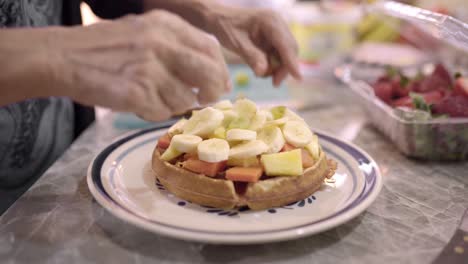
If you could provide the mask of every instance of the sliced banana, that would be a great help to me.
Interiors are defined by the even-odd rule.
[[[213,105],[214,108],[221,110],[225,110],[232,109],[233,107],[233,105],[230,100],[222,100]]]
[[[260,110],[260,112],[262,112],[266,117],[266,121],[271,121],[275,118],[273,118],[273,115],[270,111],[264,110]]]
[[[224,118],[222,122],[222,124],[224,127],[228,127],[232,121],[236,120],[239,116],[239,114],[235,111],[231,109],[232,110],[223,110]]]
[[[267,118],[267,114],[264,112],[266,111],[257,111],[256,115],[255,115],[250,124],[249,129],[255,131],[259,130],[261,128],[265,125]]]
[[[250,141],[243,143],[239,144],[231,148],[229,152],[229,158],[237,159],[238,158],[247,158],[256,156],[266,152],[268,149],[268,147],[263,141],[259,140],[252,140],[254,141]]]
[[[257,107],[255,103],[253,101],[246,99],[239,99],[234,103],[233,108],[234,110],[241,114],[244,114],[251,115],[251,117],[253,117],[257,111]]]
[[[267,126],[271,125],[276,126],[281,126],[288,122],[289,120],[289,118],[287,117],[283,117],[278,119],[277,119],[266,122],[265,126],[266,125]]]
[[[280,128],[276,126],[265,126],[265,127],[258,131],[257,139],[261,140],[267,144],[268,148],[269,149],[265,152],[269,154],[278,152],[284,147],[285,141],[283,134]]]
[[[284,126],[282,131],[285,139],[287,142],[296,147],[303,147],[310,143],[312,139],[312,135],[313,135],[309,128],[304,122],[300,121],[288,121]]]
[[[195,152],[197,149],[198,144],[202,141],[202,138],[198,136],[194,135],[184,134],[180,134],[172,137],[171,141],[171,145],[178,151],[180,152],[187,153]]]
[[[199,143],[197,148],[198,152],[198,158],[203,161],[210,162],[218,162],[223,161],[228,159],[230,150],[229,145],[227,141],[222,139],[213,138],[211,139],[205,140]]]
[[[183,128],[184,124],[188,121],[186,120],[188,119],[182,118],[173,125],[168,129],[168,133],[171,137],[178,134],[182,134],[183,132]]]
[[[211,135],[216,128],[220,126],[224,118],[223,112],[217,109],[210,107],[208,107],[201,110],[195,114],[184,124],[183,129],[183,134],[189,134],[196,135],[202,137],[207,137]]]
[[[305,147],[310,153],[314,159],[314,160],[318,160],[320,153],[320,147],[317,135],[313,134],[311,142],[305,146]]]
[[[183,154],[183,153],[177,150],[173,147],[172,142],[171,144],[164,152],[161,156],[161,159],[168,162],[174,159]]]
[[[247,141],[254,140],[257,138],[257,134],[256,131],[249,130],[243,129],[231,129],[227,131],[226,135],[226,139],[229,141]]]

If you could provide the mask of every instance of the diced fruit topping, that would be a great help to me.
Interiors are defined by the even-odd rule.
[[[296,147],[303,147],[310,143],[310,142],[312,138],[312,133],[309,128],[304,122],[298,121],[289,121],[284,125],[283,130],[283,134],[286,141],[287,142]]]
[[[221,127],[216,128],[214,132],[213,133],[212,138],[226,139],[226,131],[225,127],[221,126]]]
[[[250,168],[242,167],[235,167],[228,169],[226,172],[226,179],[239,182],[257,182],[260,178],[261,177],[263,172],[262,168],[258,167],[248,167]]]
[[[181,135],[176,135],[172,138],[171,143],[173,146],[177,151],[186,153],[195,152],[197,149],[198,144],[202,141],[202,138],[194,135],[179,134]]]
[[[312,156],[315,161],[316,161],[319,159],[320,153],[320,147],[317,135],[314,134],[310,143],[304,147],[309,151],[309,152]]]
[[[261,161],[264,169],[267,176],[295,176],[302,175],[303,171],[302,158],[302,154],[300,149],[297,149],[290,151],[271,154],[265,154],[261,156]]]
[[[285,143],[285,141],[281,129],[276,126],[264,126],[258,133],[257,138],[262,141],[265,142],[268,147],[266,153],[276,153],[280,151],[283,147]]]
[[[250,130],[256,131],[263,127],[265,124],[267,120],[267,115],[265,111],[258,111],[252,120],[249,127]]]
[[[258,158],[255,156],[247,158],[229,158],[227,162],[227,165],[231,167],[259,167],[261,166],[259,158]]]
[[[181,152],[175,149],[172,144],[164,151],[165,152],[161,155],[161,159],[165,161],[169,162],[173,160],[183,154],[183,152]]]
[[[184,124],[183,129],[183,134],[189,134],[196,135],[202,137],[207,137],[212,134],[215,129],[220,126],[224,118],[224,114],[220,110],[210,107],[208,107],[201,110],[194,115]]]
[[[225,110],[232,109],[233,107],[233,105],[230,100],[222,100],[213,105],[214,108],[221,110]]]
[[[303,149],[301,149],[302,159],[302,165],[304,169],[307,168],[312,167],[315,163],[314,159],[311,154],[307,150]]]
[[[247,141],[254,140],[257,138],[257,134],[255,131],[244,129],[231,129],[227,131],[226,135],[226,139],[229,141]]]
[[[268,147],[263,141],[259,140],[252,140],[254,141],[250,141],[236,145],[230,149],[229,154],[229,158],[235,158],[233,159],[241,158],[245,158],[254,157],[261,154],[266,152],[268,148]]]
[[[162,136],[158,139],[157,147],[163,149],[167,149],[169,147],[171,140],[171,139],[170,135],[166,134]]]
[[[200,160],[208,162],[218,162],[227,160],[229,155],[229,148],[230,150],[229,144],[225,140],[214,138],[205,140],[198,144],[198,156]]]
[[[285,106],[279,106],[271,108],[270,112],[272,113],[273,117],[274,120],[279,119],[284,117],[287,109]]]
[[[226,161],[216,162],[206,162],[201,160],[195,159],[189,159],[185,161],[184,161],[182,166],[186,169],[193,172],[201,174],[203,174],[210,177],[214,177],[219,173],[226,169]]]
[[[183,132],[183,127],[185,124],[187,120],[188,119],[182,118],[173,125],[168,129],[168,133],[171,137],[178,134],[182,134]]]
[[[222,126],[224,127],[228,127],[231,123],[232,121],[236,120],[239,116],[239,114],[233,110],[223,110],[224,118],[222,122]]]

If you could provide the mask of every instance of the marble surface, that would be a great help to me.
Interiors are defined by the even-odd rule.
[[[41,179],[0,218],[0,263],[237,263],[429,263],[434,259],[453,234],[464,211],[468,206],[468,163],[438,163],[409,160],[400,154],[391,143],[366,122],[365,116],[353,94],[345,88],[330,84],[318,87],[308,87],[307,96],[311,97],[310,106],[301,113],[312,126],[350,140],[368,152],[381,167],[384,180],[384,186],[380,195],[365,213],[338,228],[313,236],[286,242],[249,246],[211,245],[182,241],[151,234],[123,222],[108,213],[93,200],[86,184],[86,170],[93,156],[118,136],[129,131],[118,131],[112,127],[112,115],[100,121],[87,130]]]

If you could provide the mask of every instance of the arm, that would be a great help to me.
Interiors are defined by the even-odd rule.
[[[53,92],[51,88],[51,70],[48,65],[47,61],[51,62],[54,58],[46,54],[51,29],[0,29],[0,68],[0,106],[6,105],[30,98],[50,96]],[[34,45],[26,45],[32,43]]]
[[[52,96],[66,96],[85,105],[99,105],[119,111],[133,112],[146,119],[155,121],[167,119],[172,115],[183,112],[193,106],[197,101],[203,104],[216,100],[228,86],[228,72],[218,44],[206,34],[175,15],[162,11],[155,11],[139,16],[132,16],[105,23],[99,23],[86,27],[51,27],[28,29],[0,29],[0,98],[0,106],[32,98]],[[192,87],[199,87],[198,93],[192,92]]]

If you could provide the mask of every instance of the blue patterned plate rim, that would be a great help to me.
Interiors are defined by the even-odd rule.
[[[368,198],[370,194],[375,192],[379,193],[382,185],[380,173],[377,164],[363,151],[350,143],[345,142],[336,138],[317,131],[313,131],[322,139],[324,139],[338,146],[343,150],[356,159],[359,165],[371,165],[371,171],[367,172],[361,169],[365,177],[365,184],[363,190],[357,198],[339,211],[325,218],[312,222],[291,227],[266,231],[250,232],[236,232],[236,233],[212,231],[203,231],[195,229],[185,228],[156,221],[136,214],[113,199],[107,192],[103,186],[101,175],[101,169],[107,157],[123,144],[131,140],[151,132],[156,132],[166,127],[159,126],[142,130],[121,138],[112,143],[99,153],[91,163],[88,172],[88,186],[95,197],[101,205],[108,210],[112,211],[103,204],[101,198],[107,201],[113,208],[121,210],[126,213],[138,218],[141,220],[162,226],[168,228],[198,234],[227,235],[268,234],[286,231],[292,231],[311,226],[331,219],[347,213]],[[96,189],[97,193],[92,191]],[[144,225],[140,227],[146,228]],[[98,193],[99,197],[96,196]]]

